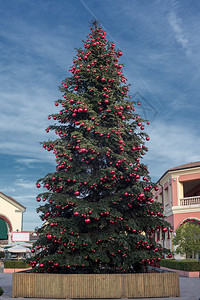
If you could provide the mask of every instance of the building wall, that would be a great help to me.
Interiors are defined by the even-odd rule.
[[[183,221],[191,219],[195,219],[200,220],[200,212],[184,212],[186,213],[178,214],[174,215],[174,232],[176,232],[176,231],[180,225],[181,225]]]
[[[170,170],[160,179],[159,184],[159,190],[154,193],[154,199],[162,204],[164,211],[164,215],[166,216],[166,220],[172,225],[173,230],[170,234],[170,240],[165,235],[165,240],[161,242],[164,246],[171,250],[176,250],[173,246],[173,238],[175,233],[177,229],[181,224],[183,222],[188,219],[195,219],[200,221],[200,202],[198,199],[198,203],[194,205],[181,205],[180,198],[191,197],[194,195],[188,196],[190,193],[184,190],[190,190],[190,184],[191,186],[191,191],[195,191],[195,195],[199,195],[200,179],[200,167],[196,167],[180,170]],[[196,183],[197,187],[194,187]]]
[[[12,231],[21,231],[22,229],[22,210],[19,209],[21,208],[17,206],[12,203],[7,201],[7,200],[0,196],[0,217],[5,217],[10,223],[12,227]]]

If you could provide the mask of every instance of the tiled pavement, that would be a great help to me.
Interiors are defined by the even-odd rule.
[[[198,278],[194,278],[180,277],[180,297],[172,298],[144,298],[147,300],[147,299],[154,300],[182,300],[200,300],[200,279]],[[0,286],[4,289],[4,293],[0,298],[0,300],[14,299],[12,297],[12,274],[8,274],[0,273]],[[26,298],[27,300],[32,299],[33,300],[37,298]],[[19,300],[24,298],[16,298]],[[137,300],[142,300],[141,298]]]

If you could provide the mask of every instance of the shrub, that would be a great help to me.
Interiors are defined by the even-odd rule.
[[[4,261],[4,268],[29,268],[30,266],[24,261],[15,261],[11,260],[9,261]]]
[[[174,245],[175,245],[179,246],[177,247],[175,252],[178,253],[183,254],[181,255],[186,254],[186,257],[188,257],[192,255],[195,257],[196,254],[200,252],[200,238],[199,240],[200,233],[200,229],[199,225],[192,224],[188,222],[180,226],[176,231],[176,235],[174,239],[173,240]]]
[[[194,259],[188,259],[177,261],[179,260],[171,259],[162,259],[160,262],[160,266],[166,267],[172,269],[188,271],[200,271],[200,262]]]
[[[0,259],[5,257],[5,252],[0,252]]]
[[[4,291],[0,286],[0,297],[4,292]]]

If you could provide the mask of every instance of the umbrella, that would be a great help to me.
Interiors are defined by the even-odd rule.
[[[0,246],[0,252],[4,252],[5,251],[3,247],[2,249]]]
[[[31,252],[29,248],[19,245],[16,245],[12,247],[7,249],[9,251],[7,252],[16,253],[24,253]]]

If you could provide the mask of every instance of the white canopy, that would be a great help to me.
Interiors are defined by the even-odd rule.
[[[15,241],[14,243],[5,245],[6,248],[11,247],[18,245],[25,246],[23,247],[28,247],[32,248],[32,244],[31,243],[23,242],[18,242],[16,243]]]
[[[29,248],[19,245],[16,245],[7,249],[9,251],[7,252],[16,253],[24,253],[31,252]]]

